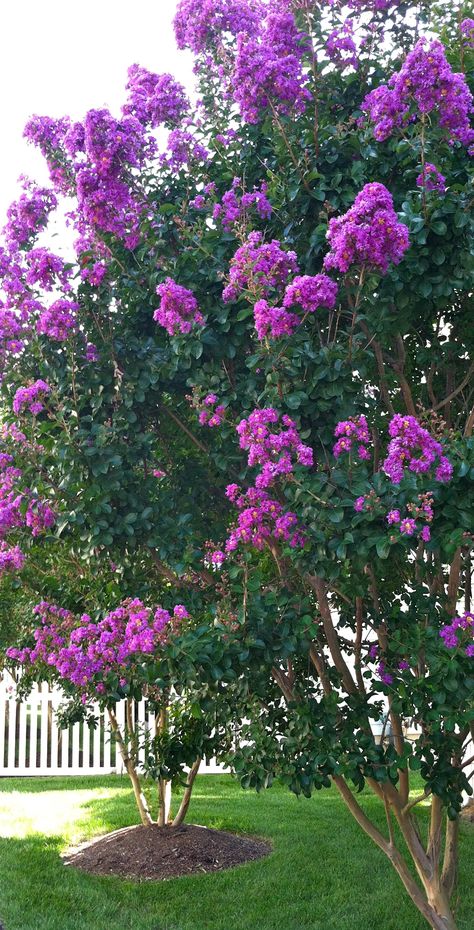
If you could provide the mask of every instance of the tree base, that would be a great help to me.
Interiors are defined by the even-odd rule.
[[[195,825],[188,825],[160,827],[153,825],[148,827],[140,826],[126,828],[104,836],[63,856],[65,864],[93,874],[112,875],[139,880],[159,880],[197,873],[214,872],[264,857],[271,852],[271,845],[262,839],[236,835]]]

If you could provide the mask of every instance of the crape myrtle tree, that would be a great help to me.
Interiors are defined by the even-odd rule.
[[[2,258],[4,301],[1,318],[5,417],[1,570],[23,576],[32,529],[42,533],[48,506],[52,552],[59,534],[81,561],[127,565],[128,597],[141,595],[170,612],[181,604],[197,622],[173,632],[173,660],[184,679],[216,681],[265,711],[250,714],[246,742],[233,759],[244,784],[262,787],[278,776],[297,794],[335,784],[354,817],[393,865],[417,908],[435,930],[456,930],[450,900],[456,879],[459,817],[469,760],[473,715],[471,579],[474,392],[472,377],[472,189],[469,170],[474,134],[470,127],[474,24],[463,6],[378,0],[314,3],[309,0],[180,0],[175,21],[178,46],[194,52],[199,97],[191,102],[175,79],[131,65],[121,116],[92,109],[81,122],[33,116],[24,133],[47,158],[52,188],[41,189],[29,182],[8,214]],[[41,244],[57,201],[65,199],[77,255],[69,264]],[[385,831],[366,815],[355,795],[367,785],[386,812]],[[388,708],[393,739],[376,744],[371,726]],[[160,657],[154,641],[146,649],[150,686],[160,682]],[[420,801],[431,807],[427,836],[418,815]],[[407,720],[420,730],[415,744],[405,738]],[[423,781],[421,792],[410,794],[411,772]]]
[[[0,606],[0,630],[2,657],[18,679],[16,690],[18,698],[26,697],[35,681],[47,681],[63,691],[64,701],[56,713],[56,724],[64,729],[77,722],[93,728],[99,726],[98,713],[104,713],[131,783],[142,825],[151,826],[156,808],[156,822],[161,826],[182,824],[187,813],[194,784],[203,757],[221,756],[232,745],[238,714],[236,696],[230,688],[220,692],[187,672],[183,688],[183,661],[175,665],[175,641],[178,631],[182,641],[186,627],[196,628],[183,605],[176,605],[171,612],[159,607],[152,611],[138,598],[124,600],[118,609],[104,611],[104,604],[119,602],[126,587],[126,571],[104,561],[93,568],[73,555],[65,544],[49,547],[45,538],[30,547],[20,581],[10,572],[2,578]],[[178,807],[171,813],[172,785],[184,788]],[[134,584],[147,590],[144,578],[141,583],[139,563],[134,568]],[[140,719],[137,703],[146,699],[147,719]],[[156,802],[150,794],[150,782],[157,785]],[[10,644],[23,640],[20,650]],[[57,603],[71,605],[73,609],[58,607]],[[153,672],[149,668],[151,654],[153,658]]]

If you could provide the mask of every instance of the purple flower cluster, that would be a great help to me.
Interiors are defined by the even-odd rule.
[[[28,266],[28,270],[26,276],[26,283],[31,286],[38,284],[46,291],[51,291],[57,280],[63,288],[68,289],[68,280],[70,273],[65,267],[64,261],[58,256],[51,252],[46,248],[38,247],[30,250],[26,255],[26,261]]]
[[[57,341],[66,341],[77,329],[77,323],[76,314],[79,308],[79,304],[60,298],[42,312],[37,323],[37,332]]]
[[[68,154],[64,146],[64,139],[71,130],[71,125],[68,117],[56,119],[45,116],[34,115],[27,122],[23,134],[27,141],[39,148],[48,166],[50,177],[55,190],[67,195],[73,192],[73,173],[68,162]]]
[[[453,468],[449,461],[443,453],[442,444],[433,438],[428,431],[421,426],[415,417],[396,414],[392,419],[389,426],[389,434],[391,438],[386,459],[383,463],[383,470],[394,484],[401,483],[406,467],[415,474],[425,474],[436,464],[435,476],[436,480],[442,482],[448,482],[452,476]]]
[[[241,178],[235,178],[229,191],[224,194],[221,202],[216,203],[213,210],[213,219],[221,221],[224,229],[228,231],[236,224],[242,221],[249,209],[254,207],[258,216],[262,219],[269,219],[272,214],[272,207],[266,196],[267,190],[267,184],[263,181],[259,187],[250,192],[244,192],[239,196],[236,191],[244,186]]]
[[[444,193],[446,189],[446,179],[442,174],[438,172],[436,166],[430,163],[426,163],[416,180],[417,185],[428,191],[435,191],[440,193]]]
[[[238,34],[237,49],[233,79],[233,95],[244,119],[250,123],[257,123],[266,113],[270,107],[276,112],[286,115],[303,113],[311,94],[305,87],[302,66],[302,60],[307,38],[297,27],[292,13],[279,10],[269,14],[258,31]]]
[[[23,180],[24,192],[17,201],[11,204],[7,211],[7,223],[3,231],[6,239],[10,244],[14,244],[19,247],[26,245],[38,232],[46,227],[50,214],[57,206],[57,200],[53,192],[46,188],[38,187],[34,183]]]
[[[258,27],[260,20],[259,13],[261,4],[256,0],[255,4],[247,0],[180,0],[174,20],[174,26],[178,47],[182,49],[189,47],[194,53],[199,54],[205,50],[210,44],[221,40],[227,34],[235,36],[242,32],[254,32]]]
[[[313,463],[313,452],[310,447],[302,443],[295,422],[286,415],[281,416],[274,408],[265,408],[261,410],[255,410],[238,424],[237,431],[242,449],[248,450],[248,466],[262,465],[255,482],[255,487],[261,490],[269,487],[280,476],[292,474],[295,462],[309,468]]]
[[[331,31],[326,42],[326,50],[331,61],[343,70],[346,68],[351,67],[357,70],[359,64],[358,60],[357,47],[354,40],[354,28],[352,20],[348,19]]]
[[[473,144],[474,132],[470,127],[469,117],[473,109],[473,99],[463,74],[453,72],[446,58],[444,46],[437,39],[429,42],[422,37],[407,56],[400,70],[390,78],[388,85],[381,85],[366,96],[361,106],[374,125],[374,136],[379,141],[385,140],[397,129],[405,127],[415,118],[437,112],[439,125],[451,142],[458,141],[467,146]]]
[[[44,408],[44,400],[47,394],[49,394],[51,389],[45,381],[39,379],[28,387],[22,387],[17,390],[13,399],[13,410],[16,414],[20,414],[26,410],[35,415],[39,414]]]
[[[308,275],[296,277],[286,288],[283,302],[283,306],[287,308],[298,305],[303,309],[305,313],[314,312],[321,307],[333,309],[336,303],[338,288],[337,284],[325,274],[318,274],[314,276],[308,276]]]
[[[21,571],[25,562],[25,556],[18,545],[11,547],[4,542],[0,540],[0,579],[3,574]]]
[[[219,404],[217,395],[214,393],[210,393],[203,399],[203,407],[199,415],[199,421],[200,425],[206,425],[211,428],[220,426],[224,420],[226,409],[225,405]]]
[[[291,548],[297,548],[304,545],[305,539],[301,530],[298,526],[298,518],[294,512],[283,512],[283,507],[278,501],[271,498],[266,491],[255,487],[249,488],[245,494],[236,484],[228,486],[226,493],[228,498],[236,505],[239,511],[236,525],[232,530],[226,542],[225,551],[227,555],[235,550],[242,544],[250,545],[259,550],[274,542],[287,542]],[[211,562],[217,566],[222,565],[224,553],[220,549],[211,555]]]
[[[290,335],[294,332],[301,322],[300,318],[297,314],[289,312],[284,307],[273,306],[269,305],[268,301],[262,298],[254,304],[254,319],[256,332],[260,342],[266,338],[276,339],[281,337]]]
[[[356,417],[352,417],[345,421],[340,421],[335,428],[334,434],[337,441],[333,448],[333,454],[337,458],[341,455],[352,451],[354,445],[357,446],[357,455],[359,459],[366,460],[370,458],[370,453],[367,447],[371,441],[371,437],[366,418],[363,414]]]
[[[327,238],[332,249],[325,257],[324,264],[327,269],[334,268],[345,274],[352,265],[373,269],[385,274],[391,262],[398,264],[409,246],[408,227],[399,222],[393,207],[392,196],[383,184],[374,182],[365,185],[356,197],[354,204],[344,215],[330,220]]]
[[[136,64],[132,64],[128,70],[128,82],[125,89],[129,92],[128,100],[122,109],[124,114],[134,116],[144,125],[150,125],[153,129],[161,124],[176,126],[189,111],[189,102],[183,86],[169,74],[155,74]]]
[[[36,537],[40,535],[45,531],[53,527],[56,521],[55,513],[46,502],[35,499],[29,503],[25,518],[26,526],[30,528],[32,537]]]
[[[136,673],[137,666],[144,657],[157,653],[178,630],[183,620],[188,619],[190,615],[182,605],[177,605],[171,613],[158,606],[154,612],[137,599],[129,599],[97,623],[92,622],[88,614],[76,619],[71,612],[45,602],[40,603],[34,610],[40,622],[34,633],[35,645],[24,649],[10,648],[7,652],[7,658],[23,665],[47,666],[55,669],[61,678],[80,688],[85,698],[105,693],[108,675],[118,675],[122,687],[130,682]]]
[[[305,314],[314,312],[320,307],[326,307],[331,309],[335,306],[338,289],[337,284],[324,274],[320,274],[313,276],[298,276],[286,287],[283,302],[283,307],[272,306],[263,298],[256,302],[254,309],[255,328],[260,341],[266,338],[276,339],[293,333],[302,322],[302,318],[294,312],[290,312],[287,308],[299,305],[303,310]]]
[[[467,636],[474,637],[474,614],[467,612],[460,616],[456,616],[449,624],[443,626],[440,631],[440,635],[448,649],[454,649],[460,646],[463,641],[466,641]],[[474,657],[474,643],[468,643],[465,647],[465,654],[469,657]]]
[[[174,171],[179,172],[183,167],[191,165],[195,162],[206,162],[209,158],[209,152],[195,137],[191,132],[183,129],[175,129],[168,135],[167,146],[167,152],[161,156],[162,164],[166,165]]]
[[[274,289],[285,287],[290,275],[297,274],[298,270],[296,255],[294,251],[284,252],[278,239],[267,243],[263,243],[263,234],[259,232],[251,232],[244,243],[237,251],[231,261],[228,286],[223,290],[223,300],[227,303],[237,300],[239,294],[246,289],[256,294],[265,294]]]
[[[474,48],[474,19],[468,18],[461,22],[460,27],[461,36],[462,42],[465,48]]]
[[[160,306],[154,313],[153,319],[167,330],[170,335],[189,334],[194,324],[203,326],[204,319],[198,308],[197,301],[191,291],[179,285],[169,277],[155,289],[161,299]]]

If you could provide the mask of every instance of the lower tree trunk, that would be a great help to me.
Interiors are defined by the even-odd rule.
[[[449,902],[449,892],[444,889],[438,869],[434,868],[423,848],[417,830],[410,817],[404,814],[400,809],[394,812],[403,834],[408,851],[415,866],[422,886],[415,880],[403,856],[395,844],[392,829],[390,825],[390,839],[387,839],[366,815],[342,776],[334,775],[333,780],[351,813],[362,828],[385,854],[397,872],[406,890],[416,907],[425,918],[432,930],[458,930]]]
[[[158,791],[159,805],[158,818],[157,822],[159,827],[165,827],[169,821],[171,805],[171,781],[165,779],[160,777],[158,781]]]
[[[187,782],[179,809],[173,820],[173,826],[179,826],[184,822],[189,806],[195,779],[198,773],[202,758],[198,757],[193,764],[188,775]]]
[[[115,735],[126,771],[130,778],[134,793],[137,806],[143,826],[149,827],[153,822],[146,799],[142,791],[138,774],[132,759],[129,754],[123,737],[118,724],[114,711],[109,708],[108,713],[112,729]]]

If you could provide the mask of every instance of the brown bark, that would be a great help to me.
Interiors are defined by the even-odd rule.
[[[446,824],[445,845],[444,858],[441,879],[442,886],[449,898],[452,896],[457,881],[458,871],[459,831],[459,818],[453,820],[447,819]]]
[[[178,826],[182,824],[186,817],[190,802],[193,788],[196,777],[198,773],[201,762],[201,758],[198,756],[190,770],[181,803],[177,813],[172,822],[172,826]]]
[[[149,827],[153,823],[146,799],[142,791],[138,774],[133,761],[128,752],[126,744],[118,724],[114,711],[109,708],[108,713],[111,726],[116,738],[126,771],[130,778],[134,793],[137,806],[143,826]]]
[[[367,834],[385,854],[397,872],[408,894],[417,908],[424,916],[432,930],[457,930],[455,921],[449,905],[448,895],[441,885],[438,875],[434,873],[426,854],[421,845],[418,832],[412,822],[411,817],[403,814],[400,809],[393,809],[401,829],[409,852],[422,883],[422,888],[413,877],[402,854],[395,844],[391,827],[389,840],[385,837],[366,815],[358,803],[344,778],[335,774],[333,780],[342,797],[355,819]],[[389,818],[389,805],[386,799],[386,811]]]
[[[342,654],[339,643],[337,633],[334,627],[331,612],[327,595],[327,588],[325,583],[321,578],[311,575],[306,575],[309,584],[316,596],[323,624],[326,639],[334,664],[342,679],[345,689],[351,694],[357,693],[357,687]]]

